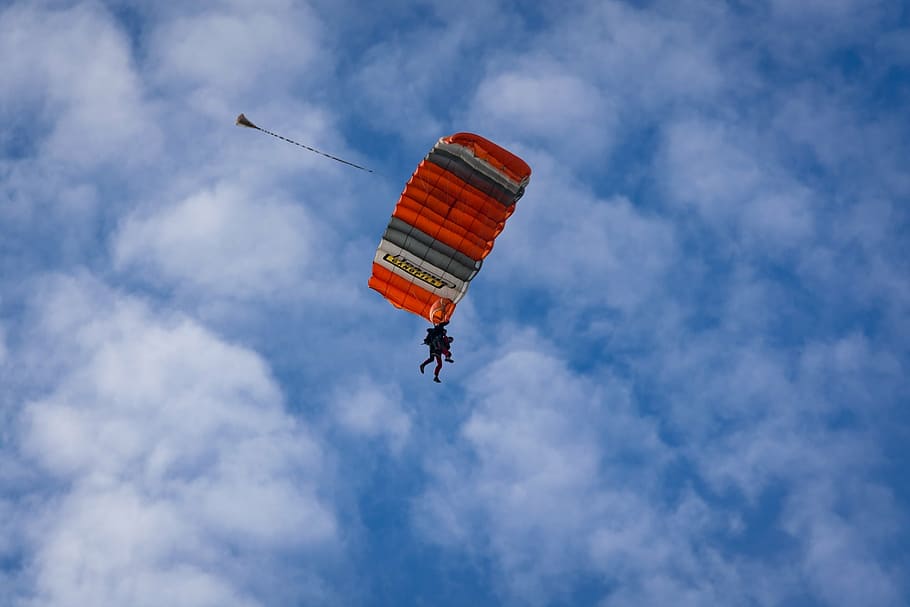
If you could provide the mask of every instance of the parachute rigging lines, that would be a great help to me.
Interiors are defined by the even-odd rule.
[[[375,172],[373,170],[356,164],[340,158],[321,151],[312,147],[297,142],[285,137],[262,128],[258,126],[245,117],[244,113],[240,113],[236,120],[236,125],[255,129],[279,139],[298,146],[336,161],[353,167],[371,173]]]
[[[466,294],[470,281],[474,278],[529,182],[531,169],[523,160],[481,136],[469,133],[458,133],[441,139],[418,166],[401,195],[374,257],[369,285],[395,306],[437,323],[449,320],[457,304]]]

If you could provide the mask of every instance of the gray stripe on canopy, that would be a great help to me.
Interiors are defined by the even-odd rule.
[[[474,150],[462,144],[450,143],[446,143],[443,137],[433,148],[437,150],[442,150],[460,158],[473,168],[517,195],[518,193],[526,183],[527,179],[520,183],[492,165],[491,161],[482,159],[476,156]]]
[[[469,282],[480,268],[481,262],[476,262],[466,255],[426,234],[420,230],[397,218],[392,217],[383,238],[409,252],[418,258],[425,259],[431,264],[448,272],[462,280]]]
[[[427,160],[454,174],[467,183],[506,206],[511,206],[518,199],[516,194],[477,170],[460,157],[436,146],[427,156]]]

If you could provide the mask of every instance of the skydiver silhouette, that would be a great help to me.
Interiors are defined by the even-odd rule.
[[[449,321],[444,321],[427,330],[427,334],[423,343],[429,346],[430,354],[428,358],[420,365],[420,371],[423,375],[426,366],[435,359],[436,365],[434,372],[434,382],[441,383],[439,375],[442,365],[442,356],[445,356],[446,362],[455,363],[451,357],[450,344],[455,339],[447,335],[445,327]]]

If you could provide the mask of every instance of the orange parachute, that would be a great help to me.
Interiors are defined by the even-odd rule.
[[[460,133],[441,138],[417,168],[402,192],[374,258],[369,287],[379,292],[392,304],[436,323],[448,321],[486,257],[529,182],[531,169],[523,160],[479,135]]]

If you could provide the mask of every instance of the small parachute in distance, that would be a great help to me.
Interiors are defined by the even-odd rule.
[[[395,306],[437,323],[450,320],[456,306],[466,293],[470,282],[477,274],[529,182],[531,169],[522,159],[479,135],[468,133],[458,133],[440,139],[420,164],[404,188],[374,257],[369,285]]]
[[[369,173],[375,173],[372,169],[362,166],[341,158],[322,151],[305,144],[300,143],[276,133],[274,133],[255,124],[242,113],[236,118],[235,125],[257,130],[279,139],[341,163]]]

